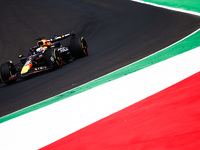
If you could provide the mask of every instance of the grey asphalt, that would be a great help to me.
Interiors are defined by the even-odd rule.
[[[0,0],[0,64],[8,60],[13,60],[14,63],[18,63],[18,54],[27,54],[30,47],[36,45],[36,38],[44,36],[49,39],[57,35],[67,33],[72,30],[79,35],[84,36],[88,43],[89,49],[89,56],[77,60],[57,70],[50,72],[38,75],[26,80],[17,82],[16,84],[10,85],[0,84],[0,117],[46,99],[83,84],[136,61],[145,57],[181,39],[194,31],[200,27],[200,17],[194,16],[187,14],[172,11],[141,4],[127,0],[48,0]],[[63,45],[68,43],[64,40]]]

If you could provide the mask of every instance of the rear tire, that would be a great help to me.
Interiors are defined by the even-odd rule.
[[[70,51],[73,57],[78,58],[80,58],[88,55],[88,46],[85,39],[82,37],[81,38],[73,37],[70,41]]]
[[[14,68],[14,64],[10,61],[9,62],[3,63],[0,68],[1,76],[2,81],[6,83],[7,84],[11,84],[15,82],[16,82],[16,78],[11,79],[12,76],[16,74],[16,71],[17,73],[15,66]]]
[[[62,60],[61,56],[58,50],[56,49],[54,49],[50,48],[46,50],[44,55],[45,57],[46,63],[48,67],[55,68],[60,67],[62,64],[63,63]]]

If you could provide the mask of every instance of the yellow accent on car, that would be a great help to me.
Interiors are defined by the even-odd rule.
[[[88,55],[86,51],[87,50],[83,50],[83,52],[86,54],[84,55]]]
[[[23,74],[27,73],[30,69],[32,65],[33,64],[31,64],[23,66],[22,71],[21,69],[21,74]]]
[[[58,66],[59,66],[59,62],[57,60],[56,53],[56,49],[54,49],[54,58]]]
[[[84,46],[82,42],[81,45],[84,50]]]
[[[12,76],[12,72],[10,71],[9,70],[10,76]]]
[[[85,54],[86,55],[88,55],[87,50],[86,50],[82,41],[84,38],[85,37],[81,37],[81,44],[83,51]]]
[[[22,58],[24,56],[20,54],[18,57],[18,58]]]

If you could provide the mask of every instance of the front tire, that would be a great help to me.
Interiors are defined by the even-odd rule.
[[[78,58],[80,58],[88,55],[88,46],[86,40],[85,41],[84,37],[79,38],[75,37],[73,37],[70,41],[70,51],[73,57]]]
[[[45,56],[45,60],[48,67],[55,68],[60,67],[62,64],[63,63],[62,60],[61,56],[58,50],[56,49],[54,49],[50,48],[46,50],[44,56]]]
[[[16,73],[17,72],[15,66],[14,68],[14,64],[10,61],[9,62],[3,63],[0,68],[1,76],[2,81],[6,83],[7,84],[11,84],[15,82],[16,82],[16,78],[14,77]]]

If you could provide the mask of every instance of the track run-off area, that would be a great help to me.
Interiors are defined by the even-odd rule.
[[[188,32],[171,41],[167,45],[167,41],[160,45],[160,49],[151,45],[158,50],[146,52],[145,55],[140,55],[131,63],[124,64],[115,68],[104,75],[78,86],[60,94],[37,103],[27,106],[9,114],[6,109],[0,120],[0,149],[52,149],[56,150],[67,149],[114,149],[177,149],[198,149],[200,145],[198,141],[200,129],[198,125],[200,122],[199,115],[200,95],[198,91],[200,90],[200,47],[200,33],[199,29],[200,25],[198,13],[194,16],[186,13],[186,16],[195,18],[193,23],[197,23],[193,29],[191,25],[184,25],[182,29],[192,28]],[[153,12],[154,9],[172,15],[180,13],[150,6],[145,6],[143,9],[147,8],[149,12]],[[144,41],[147,47],[135,46],[139,48],[147,50],[151,44],[156,44],[158,39],[170,38],[170,36],[166,36],[161,35],[154,43],[152,39],[148,46],[148,41]],[[9,90],[16,87],[18,83],[12,86],[1,86],[1,92],[6,88]],[[134,5],[132,9],[147,4],[140,4],[132,2]],[[41,79],[45,76],[52,77],[45,74],[32,80]],[[30,82],[31,80],[20,82],[21,86],[25,86],[26,82]],[[76,63],[83,62],[88,58],[75,61]],[[67,69],[67,66],[58,70],[57,74],[63,69]],[[90,37],[92,35],[88,35],[89,42],[91,42]],[[148,38],[151,37],[149,32],[147,34]],[[159,30],[165,30],[164,26]],[[144,29],[144,34],[148,30]],[[50,74],[56,74],[56,70],[54,72]],[[117,1],[119,5],[121,1]],[[138,40],[142,40],[145,36]],[[127,42],[123,41],[124,45]]]

